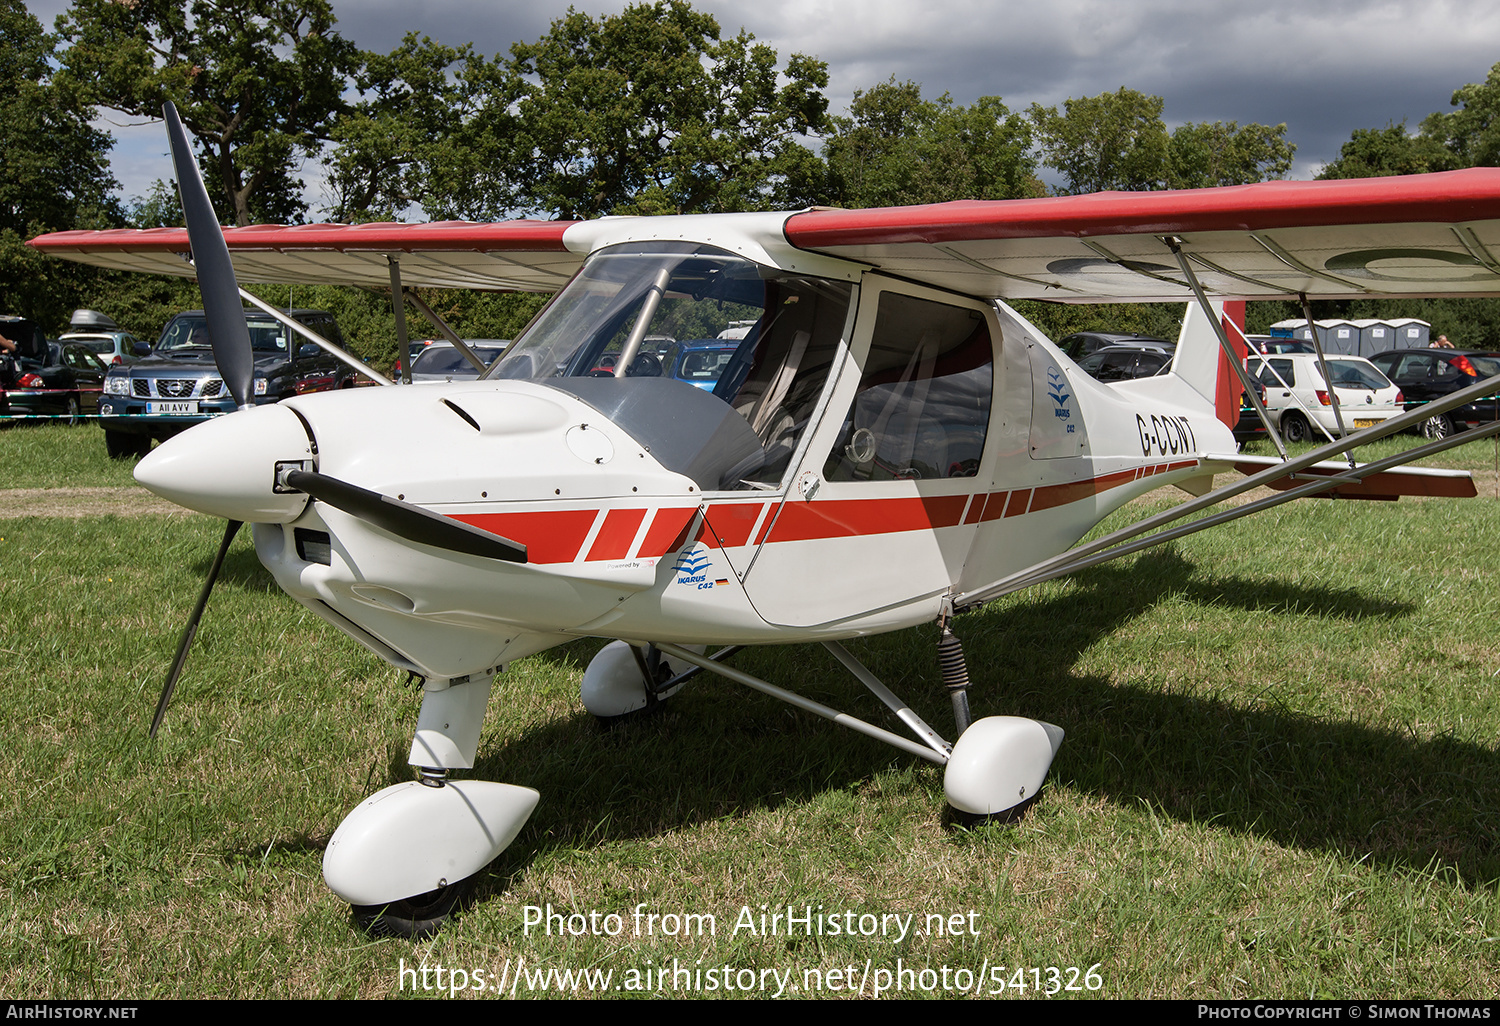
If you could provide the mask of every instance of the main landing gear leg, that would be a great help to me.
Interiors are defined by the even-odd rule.
[[[631,715],[658,707],[661,702],[677,692],[685,681],[671,682],[692,668],[691,664],[665,655],[657,646],[635,647],[624,641],[612,641],[599,651],[586,668],[580,688],[580,696],[585,709],[606,725]],[[705,646],[687,646],[700,655]]]
[[[456,680],[428,681],[409,760],[420,771],[420,779],[392,785],[371,796],[344,819],[329,842],[323,862],[324,878],[330,889],[352,906],[355,920],[372,934],[419,937],[433,934],[461,902],[472,878],[514,840],[536,806],[540,794],[529,788],[477,780],[449,780],[448,770],[472,768],[493,676],[493,672]]]
[[[1061,728],[1021,717],[986,717],[970,725],[951,746],[840,644],[826,641],[823,646],[892,710],[918,740],[909,739],[766,682],[700,654],[665,643],[658,645],[665,654],[742,684],[807,711],[945,767],[944,785],[948,803],[960,813],[981,817],[1013,815],[1037,795],[1064,734]],[[962,671],[962,651],[956,656]]]
[[[969,681],[962,645],[949,629],[945,616],[941,623],[938,657],[944,684],[950,696],[959,735],[946,766],[944,782],[948,804],[966,818],[1008,820],[1019,816],[1035,799],[1064,735],[1063,729],[1041,721],[1009,716],[985,717],[971,724],[967,693]]]
[[[961,737],[970,725],[970,712],[967,695],[969,681],[964,654],[959,640],[950,631],[945,618],[941,624],[941,634],[938,646],[938,658],[944,685],[949,694],[953,709],[957,735]]]

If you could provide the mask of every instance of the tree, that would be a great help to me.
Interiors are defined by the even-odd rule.
[[[26,239],[42,232],[62,229],[111,227],[119,223],[119,212],[108,194],[116,184],[107,168],[110,137],[90,126],[91,109],[78,95],[54,83],[51,69],[56,41],[26,9],[22,0],[0,0],[0,35],[6,42],[0,50],[0,153],[4,154],[5,168],[0,177],[0,312],[16,312],[44,321],[56,321],[76,284],[96,271],[43,258],[23,245]]]
[[[1184,124],[1172,131],[1169,142],[1169,183],[1172,188],[1184,189],[1245,184],[1284,177],[1290,169],[1296,146],[1285,139],[1287,127],[1285,122],[1273,127],[1255,123],[1241,127],[1234,121]]]
[[[1459,110],[1429,115],[1422,123],[1422,134],[1424,138],[1440,142],[1453,155],[1453,167],[1500,166],[1500,62],[1491,68],[1485,83],[1469,83],[1455,91],[1450,103]]]
[[[1043,190],[1035,175],[1031,126],[1023,116],[1011,113],[998,97],[982,97],[971,107],[956,106],[946,92],[935,101],[922,100],[919,84],[909,81],[898,84],[894,79],[853,95],[849,116],[830,118],[832,129],[822,152],[828,167],[831,201],[845,206],[862,207],[931,203],[959,199],[1000,199],[1039,195]]]
[[[1043,149],[1045,165],[1062,173],[1066,183],[1061,192],[1073,194],[1111,190],[1138,191],[1165,188],[1169,180],[1169,138],[1162,118],[1163,100],[1122,87],[1118,92],[1065,101],[1062,115],[1053,107],[1030,106],[1030,114]]]
[[[508,173],[509,141],[515,134],[515,118],[510,109],[521,93],[519,80],[499,63],[487,61],[470,46],[447,47],[412,32],[390,55],[368,54],[356,81],[363,98],[334,125],[331,135],[337,147],[327,160],[334,197],[333,218],[350,222],[397,218],[410,206],[418,204],[429,219],[499,219],[515,205],[514,188]]]
[[[511,148],[516,201],[520,207],[569,219],[613,213],[677,213],[764,209],[805,204],[822,185],[822,164],[796,138],[822,130],[826,115],[826,65],[796,54],[778,71],[778,54],[746,33],[721,41],[718,22],[681,0],[660,0],[597,19],[571,9],[538,43],[513,45],[509,68],[521,90]]]
[[[1338,158],[1326,165],[1316,177],[1321,180],[1375,177],[1424,173],[1454,169],[1460,166],[1453,153],[1438,139],[1426,134],[1409,135],[1403,122],[1399,124],[1393,122],[1384,129],[1357,129],[1342,147]]]
[[[127,207],[126,219],[132,228],[185,227],[185,216],[182,210],[180,196],[175,186],[158,177],[153,184],[147,196],[134,197]]]
[[[140,117],[159,118],[164,101],[175,102],[184,123],[196,138],[206,179],[223,216],[242,226],[257,220],[295,221],[306,211],[297,161],[317,152],[344,106],[342,95],[350,74],[358,67],[358,52],[332,29],[335,20],[327,0],[76,0],[57,25],[70,46],[59,54],[63,69],[58,77],[94,103]]]
[[[1465,84],[1452,94],[1451,103],[1458,110],[1434,113],[1423,119],[1419,133],[1408,133],[1405,123],[1389,123],[1385,129],[1355,130],[1336,160],[1325,166],[1318,179],[1373,177],[1443,171],[1475,166],[1500,166],[1500,64],[1493,65],[1485,82]]]

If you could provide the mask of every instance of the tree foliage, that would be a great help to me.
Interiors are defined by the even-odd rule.
[[[355,81],[363,98],[338,120],[331,133],[335,148],[327,160],[335,220],[351,222],[399,218],[409,207],[418,206],[429,219],[500,219],[515,203],[507,162],[516,120],[509,108],[519,96],[519,82],[502,64],[487,60],[470,46],[448,47],[412,33],[390,55],[368,54]]]
[[[860,207],[918,204],[963,199],[1001,199],[1040,195],[1045,190],[1037,179],[1031,125],[1023,115],[1011,113],[998,97],[982,97],[971,107],[957,106],[946,93],[934,101],[923,100],[919,83],[892,79],[853,96],[848,117],[832,117],[823,155],[828,165],[830,202],[845,206]]]
[[[1485,82],[1465,84],[1453,93],[1450,104],[1458,110],[1431,114],[1422,122],[1422,134],[1425,138],[1439,142],[1452,154],[1455,167],[1500,166],[1500,62],[1491,68]]]
[[[1398,124],[1393,122],[1383,129],[1357,129],[1341,148],[1339,157],[1325,166],[1316,178],[1322,180],[1375,177],[1426,173],[1454,169],[1460,166],[1451,150],[1439,140],[1424,133],[1415,135],[1408,133],[1404,122]]]
[[[1169,141],[1162,115],[1164,100],[1122,87],[1118,92],[1064,101],[1062,114],[1055,108],[1033,104],[1029,110],[1045,154],[1044,164],[1060,172],[1066,181],[1062,191],[1073,194],[1112,190],[1149,190],[1168,186]]]
[[[521,88],[511,167],[518,206],[566,219],[613,213],[679,213],[766,209],[803,204],[822,179],[822,167],[797,137],[822,130],[826,114],[826,65],[795,53],[780,69],[776,52],[745,33],[722,41],[717,21],[681,0],[663,0],[597,19],[572,9],[539,42],[512,46],[510,67]]]
[[[1246,184],[1286,176],[1296,147],[1286,140],[1287,125],[1239,124],[1233,121],[1186,123],[1169,133],[1162,118],[1164,100],[1121,87],[1117,92],[1065,102],[1063,112],[1033,104],[1031,111],[1045,155],[1043,163],[1064,174],[1063,192],[1072,194],[1107,190],[1140,191],[1169,188],[1180,189]]]
[[[0,176],[0,312],[20,313],[48,323],[56,319],[71,290],[91,275],[87,269],[46,259],[24,246],[25,240],[44,231],[115,226],[120,215],[109,193],[116,185],[106,165],[111,138],[90,126],[91,109],[79,96],[51,80],[56,41],[26,9],[22,0],[0,0],[0,36],[6,43],[0,50],[0,153],[4,153],[4,172]]]
[[[1434,113],[1423,119],[1418,133],[1408,133],[1405,122],[1388,124],[1385,129],[1357,129],[1343,146],[1338,158],[1324,167],[1318,179],[1353,178],[1425,173],[1479,166],[1500,166],[1500,62],[1493,66],[1484,82],[1466,84],[1452,93],[1451,104],[1456,110]]]
[[[1270,126],[1254,123],[1241,127],[1235,121],[1221,122],[1185,123],[1172,131],[1169,142],[1169,184],[1171,188],[1184,189],[1246,184],[1284,177],[1290,169],[1296,146],[1286,140],[1286,123]]]
[[[333,31],[334,16],[327,0],[77,0],[57,24],[69,46],[59,54],[64,68],[58,78],[83,92],[90,102],[140,117],[159,118],[164,101],[174,102],[185,125],[196,138],[205,175],[222,215],[242,226],[257,220],[296,221],[306,210],[298,162],[317,152],[344,106],[342,93],[359,57],[353,45]]]

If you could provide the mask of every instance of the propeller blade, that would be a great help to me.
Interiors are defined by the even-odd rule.
[[[176,684],[181,673],[211,592],[232,541],[242,525],[241,521],[229,520],[221,543],[195,607],[181,637],[174,660],[162,690],[149,731],[149,736],[154,739],[162,722]]]
[[[394,498],[312,471],[292,470],[285,475],[285,484],[308,494],[321,501],[407,540],[434,547],[482,557],[520,563],[527,562],[527,546]]]
[[[253,354],[238,287],[228,249],[197,164],[174,105],[168,101],[163,107],[179,191],[215,362],[222,378],[238,406],[242,408],[250,404],[253,379]]]

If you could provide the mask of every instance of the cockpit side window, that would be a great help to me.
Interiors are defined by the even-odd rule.
[[[759,324],[746,336],[715,392],[730,402],[762,440],[765,458],[763,464],[744,473],[734,487],[773,486],[779,482],[811,417],[838,351],[852,290],[847,283],[803,279],[789,279],[767,283],[765,312]]]
[[[987,433],[993,388],[993,348],[987,320],[981,311],[889,292],[881,294],[871,344],[854,402],[823,470],[827,481],[868,481],[965,477],[977,474]]]

